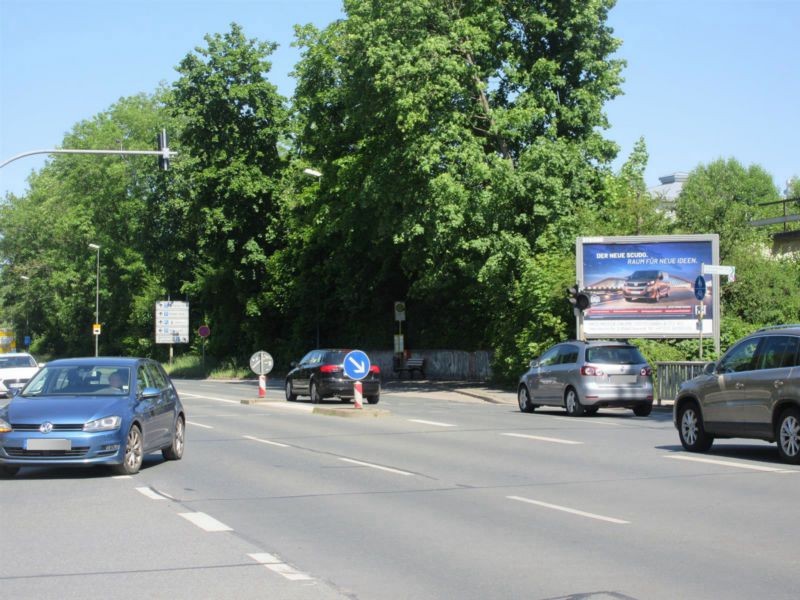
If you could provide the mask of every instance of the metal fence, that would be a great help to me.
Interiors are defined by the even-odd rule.
[[[655,375],[656,383],[656,388],[657,404],[661,405],[662,401],[672,401],[676,398],[680,385],[684,382],[702,373],[704,367],[706,362],[687,361],[683,362],[655,362],[656,371]]]

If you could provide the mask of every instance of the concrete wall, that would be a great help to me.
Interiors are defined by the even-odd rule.
[[[474,352],[443,350],[421,350],[410,353],[413,358],[420,357],[425,358],[425,378],[434,380],[479,381],[488,381],[491,377],[491,354],[486,351],[478,351]],[[395,374],[393,370],[393,352],[384,350],[366,351],[372,363],[380,367],[383,379],[408,378],[409,373]],[[420,378],[419,373],[415,372],[413,377]]]

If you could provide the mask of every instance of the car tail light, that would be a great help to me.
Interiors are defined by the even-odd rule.
[[[581,367],[581,376],[603,376],[604,372],[600,369],[592,365],[585,365]]]
[[[652,376],[652,369],[649,367],[643,367],[640,372],[640,375],[648,377]]]
[[[379,366],[375,365],[372,365],[369,370],[371,370],[369,371],[376,374],[380,374],[380,370]]]
[[[323,373],[333,373],[340,372],[342,369],[341,365],[322,365],[320,368],[320,372]]]

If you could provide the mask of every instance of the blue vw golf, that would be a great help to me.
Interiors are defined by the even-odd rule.
[[[138,472],[145,454],[161,451],[165,460],[180,460],[183,454],[185,437],[185,413],[175,388],[159,363],[148,359],[132,358],[78,358],[57,360],[47,363],[7,405],[0,409],[0,475],[12,476],[25,466],[112,465],[119,474],[134,474]]]

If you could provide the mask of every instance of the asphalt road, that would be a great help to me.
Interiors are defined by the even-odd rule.
[[[553,599],[797,598],[800,585],[793,527],[794,494],[800,490],[800,469],[779,463],[775,447],[761,442],[720,441],[707,456],[682,453],[667,411],[638,419],[629,411],[601,410],[597,417],[568,418],[559,410],[522,414],[512,404],[490,404],[447,392],[385,390],[379,407],[392,413],[380,418],[344,418],[312,414],[309,402],[285,403],[279,389],[269,389],[266,404],[244,405],[239,400],[256,396],[252,384],[177,382],[188,414],[186,455],[182,461],[166,463],[154,454],[135,478],[112,478],[105,470],[25,469],[13,480],[1,481],[0,596],[11,598],[258,598],[459,599],[516,598]]]

